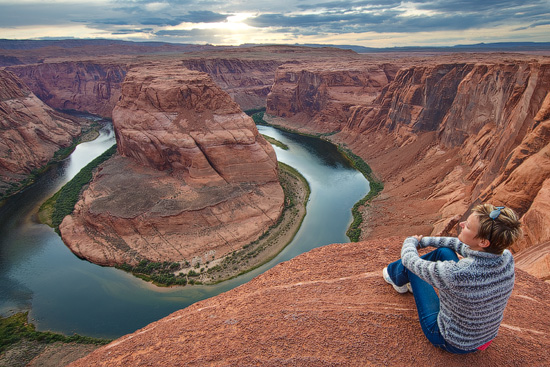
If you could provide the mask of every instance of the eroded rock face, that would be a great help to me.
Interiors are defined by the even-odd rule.
[[[115,130],[117,138],[118,150],[121,155],[130,157],[142,164],[158,170],[170,170],[174,176],[182,177],[187,184],[216,185],[223,183],[263,183],[277,180],[276,156],[270,145],[259,134],[253,122],[226,93],[216,86],[206,74],[179,68],[151,66],[137,68],[129,73],[123,87],[123,97],[113,112]]]
[[[39,98],[51,107],[57,109],[76,110],[95,114],[106,117],[111,117],[111,113],[121,94],[121,84],[127,70],[125,64],[112,63],[67,61],[56,63],[46,63],[11,67],[7,68],[20,77]]]
[[[545,337],[550,327],[550,286],[520,270],[498,334],[488,350],[467,355],[453,355],[431,345],[421,331],[413,296],[399,294],[382,279],[382,270],[388,261],[398,258],[403,238],[392,237],[366,242],[326,246],[313,250],[281,264],[239,287],[176,312],[133,333],[122,337],[75,362],[70,366],[148,366],[152,365],[193,366],[401,366],[421,365],[440,366],[484,365],[488,366],[521,365],[537,366],[546,364],[550,355],[550,339]]]
[[[253,122],[226,93],[216,86],[206,74],[166,65],[149,65],[130,70],[123,85],[123,97],[113,112],[113,118],[119,155],[108,161],[100,168],[71,216],[66,217],[60,227],[63,239],[76,254],[96,263],[109,265],[126,262],[133,264],[142,259],[157,261],[179,261],[202,257],[204,262],[220,257],[256,239],[270,226],[276,222],[282,210],[284,195],[278,180],[276,156],[273,149],[258,132]]]
[[[457,216],[466,217],[472,206],[482,201],[511,207],[521,215],[528,236],[515,246],[516,251],[548,241],[547,233],[540,230],[541,223],[548,220],[542,210],[550,201],[544,193],[544,185],[550,176],[548,147],[550,143],[548,122],[550,107],[550,65],[546,60],[506,59],[492,54],[474,62],[463,56],[449,62],[435,62],[423,60],[413,66],[406,65],[384,84],[382,78],[376,99],[357,88],[354,101],[335,98],[329,83],[320,81],[327,76],[316,64],[304,64],[300,73],[287,72],[286,66],[280,67],[268,104],[268,112],[286,119],[287,126],[304,129],[304,123],[295,120],[295,115],[304,114],[308,117],[307,129],[322,133],[332,129],[340,133],[330,137],[333,141],[346,144],[365,159],[385,184],[384,192],[365,213],[368,218],[364,231],[366,236],[386,236],[406,230],[408,234],[456,234],[453,224],[458,223]],[[326,107],[328,102],[335,104],[350,101],[349,107],[339,109],[339,114]],[[281,106],[270,108],[270,101],[281,102]],[[330,128],[322,123],[324,119],[334,121]],[[338,119],[347,119],[344,125],[333,123]],[[345,80],[346,73],[342,72],[339,79]]]
[[[314,62],[294,64],[285,64],[278,68],[275,77],[275,83],[268,97],[266,113],[291,120],[293,128],[299,128],[321,132],[332,132],[341,130],[348,120],[352,106],[368,104],[378,97],[383,88],[392,80],[399,66],[390,64],[354,61],[339,62],[332,61],[319,63]]]
[[[244,110],[265,107],[267,95],[270,91],[274,81],[275,70],[284,61],[274,60],[251,60],[235,58],[208,58],[204,57],[195,59],[182,60],[183,65],[189,69],[204,72],[210,75],[216,84],[230,95],[235,102]]]
[[[14,74],[4,70],[0,70],[0,197],[9,191],[11,187],[24,179],[34,170],[42,167],[49,162],[57,150],[71,145],[74,138],[80,134],[81,129],[79,124],[54,111],[35,96]]]

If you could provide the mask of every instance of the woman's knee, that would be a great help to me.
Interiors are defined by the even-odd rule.
[[[436,249],[437,256],[437,260],[443,261],[447,260],[458,261],[458,257],[455,251],[450,248],[445,247],[441,247]]]

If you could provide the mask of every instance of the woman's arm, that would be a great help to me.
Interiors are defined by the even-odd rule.
[[[411,241],[417,240],[416,247],[420,248],[431,247],[436,247],[434,248],[443,247],[447,247],[452,249],[456,252],[463,256],[466,256],[465,251],[469,247],[463,243],[455,237],[425,237],[416,235],[408,238],[404,241],[411,239]]]
[[[441,289],[450,287],[453,283],[454,275],[458,269],[458,264],[452,261],[428,261],[421,259],[418,253],[417,246],[422,247],[432,246],[433,247],[448,247],[456,251],[460,249],[463,245],[458,239],[450,237],[429,237],[413,236],[408,238],[404,241],[401,253],[401,258],[404,266],[424,280],[433,286]]]

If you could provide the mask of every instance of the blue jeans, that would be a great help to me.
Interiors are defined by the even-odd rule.
[[[439,298],[433,287],[405,267],[400,259],[388,265],[387,270],[390,277],[396,285],[401,286],[410,282],[412,288],[420,323],[422,330],[427,338],[433,345],[451,353],[464,354],[477,351],[477,349],[471,350],[461,350],[447,343],[440,332],[437,320],[440,308],[440,303]],[[429,261],[441,261],[450,260],[458,262],[457,254],[451,248],[438,248],[420,257]]]

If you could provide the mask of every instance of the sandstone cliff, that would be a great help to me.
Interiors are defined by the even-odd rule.
[[[76,110],[99,115],[105,117],[111,117],[111,113],[120,96],[120,90],[122,81],[126,72],[126,65],[122,62],[66,61],[16,66],[6,68],[17,75],[40,99],[51,107],[57,109]]]
[[[350,80],[348,75],[358,68],[353,65],[338,71],[332,64],[326,65],[327,72],[318,64],[302,65],[298,74],[294,65],[279,67],[268,103],[268,113],[286,119],[272,118],[273,122],[289,127],[316,132],[340,132],[330,140],[347,145],[364,158],[385,183],[385,191],[364,214],[367,218],[363,238],[412,233],[432,234],[449,233],[457,222],[478,202],[487,201],[512,207],[521,215],[528,236],[516,246],[515,251],[549,241],[544,225],[550,219],[544,210],[550,200],[545,193],[550,172],[548,122],[550,79],[550,64],[543,58],[529,60],[521,57],[516,60],[498,54],[470,59],[463,57],[461,62],[438,62],[419,60],[412,66],[404,66],[395,74],[364,68],[362,80],[374,79],[379,82],[369,90],[357,88],[352,98],[333,98],[342,89],[331,80]],[[540,267],[548,269],[542,277],[549,277],[548,255],[542,255],[538,264],[532,264],[541,276]],[[326,78],[332,72],[333,78]]]
[[[244,110],[266,107],[265,106],[267,96],[270,91],[274,81],[275,70],[283,61],[269,59],[265,60],[259,59],[252,59],[252,60],[237,58],[232,59],[228,58],[210,58],[203,57],[199,58],[184,59],[182,62],[187,69],[204,72],[210,75],[216,84],[230,95],[235,102]]]
[[[353,106],[368,104],[378,97],[381,91],[395,76],[399,67],[399,63],[394,64],[352,60],[326,62],[304,62],[296,64],[286,64],[278,68],[275,75],[275,83],[267,99],[266,113],[290,120],[292,128],[325,133],[340,131],[349,119],[350,110]]]
[[[497,337],[487,350],[464,356],[450,354],[433,347],[424,336],[419,325],[412,294],[399,295],[382,278],[381,273],[388,260],[398,257],[403,238],[395,237],[353,244],[331,245],[316,249],[279,265],[242,286],[174,313],[131,334],[122,337],[75,362],[70,366],[256,366],[463,366],[467,365],[500,366],[544,366],[550,357],[550,286],[520,270],[517,274],[517,281]]]
[[[65,218],[60,227],[63,240],[79,256],[99,264],[111,265],[125,262],[134,264],[143,259],[158,261],[199,261],[203,263],[223,256],[258,238],[266,229],[277,221],[282,209],[284,195],[277,176],[277,160],[273,149],[258,132],[253,122],[226,93],[216,86],[206,74],[187,70],[180,67],[154,64],[137,67],[129,71],[122,88],[122,98],[112,113],[119,154],[100,167],[88,189],[84,192],[72,215]]]
[[[4,70],[0,70],[0,197],[13,192],[21,181],[25,180],[33,171],[41,168],[53,158],[55,152],[64,147],[70,146],[74,138],[80,134],[81,129],[79,124],[54,111],[40,100],[13,74]]]

